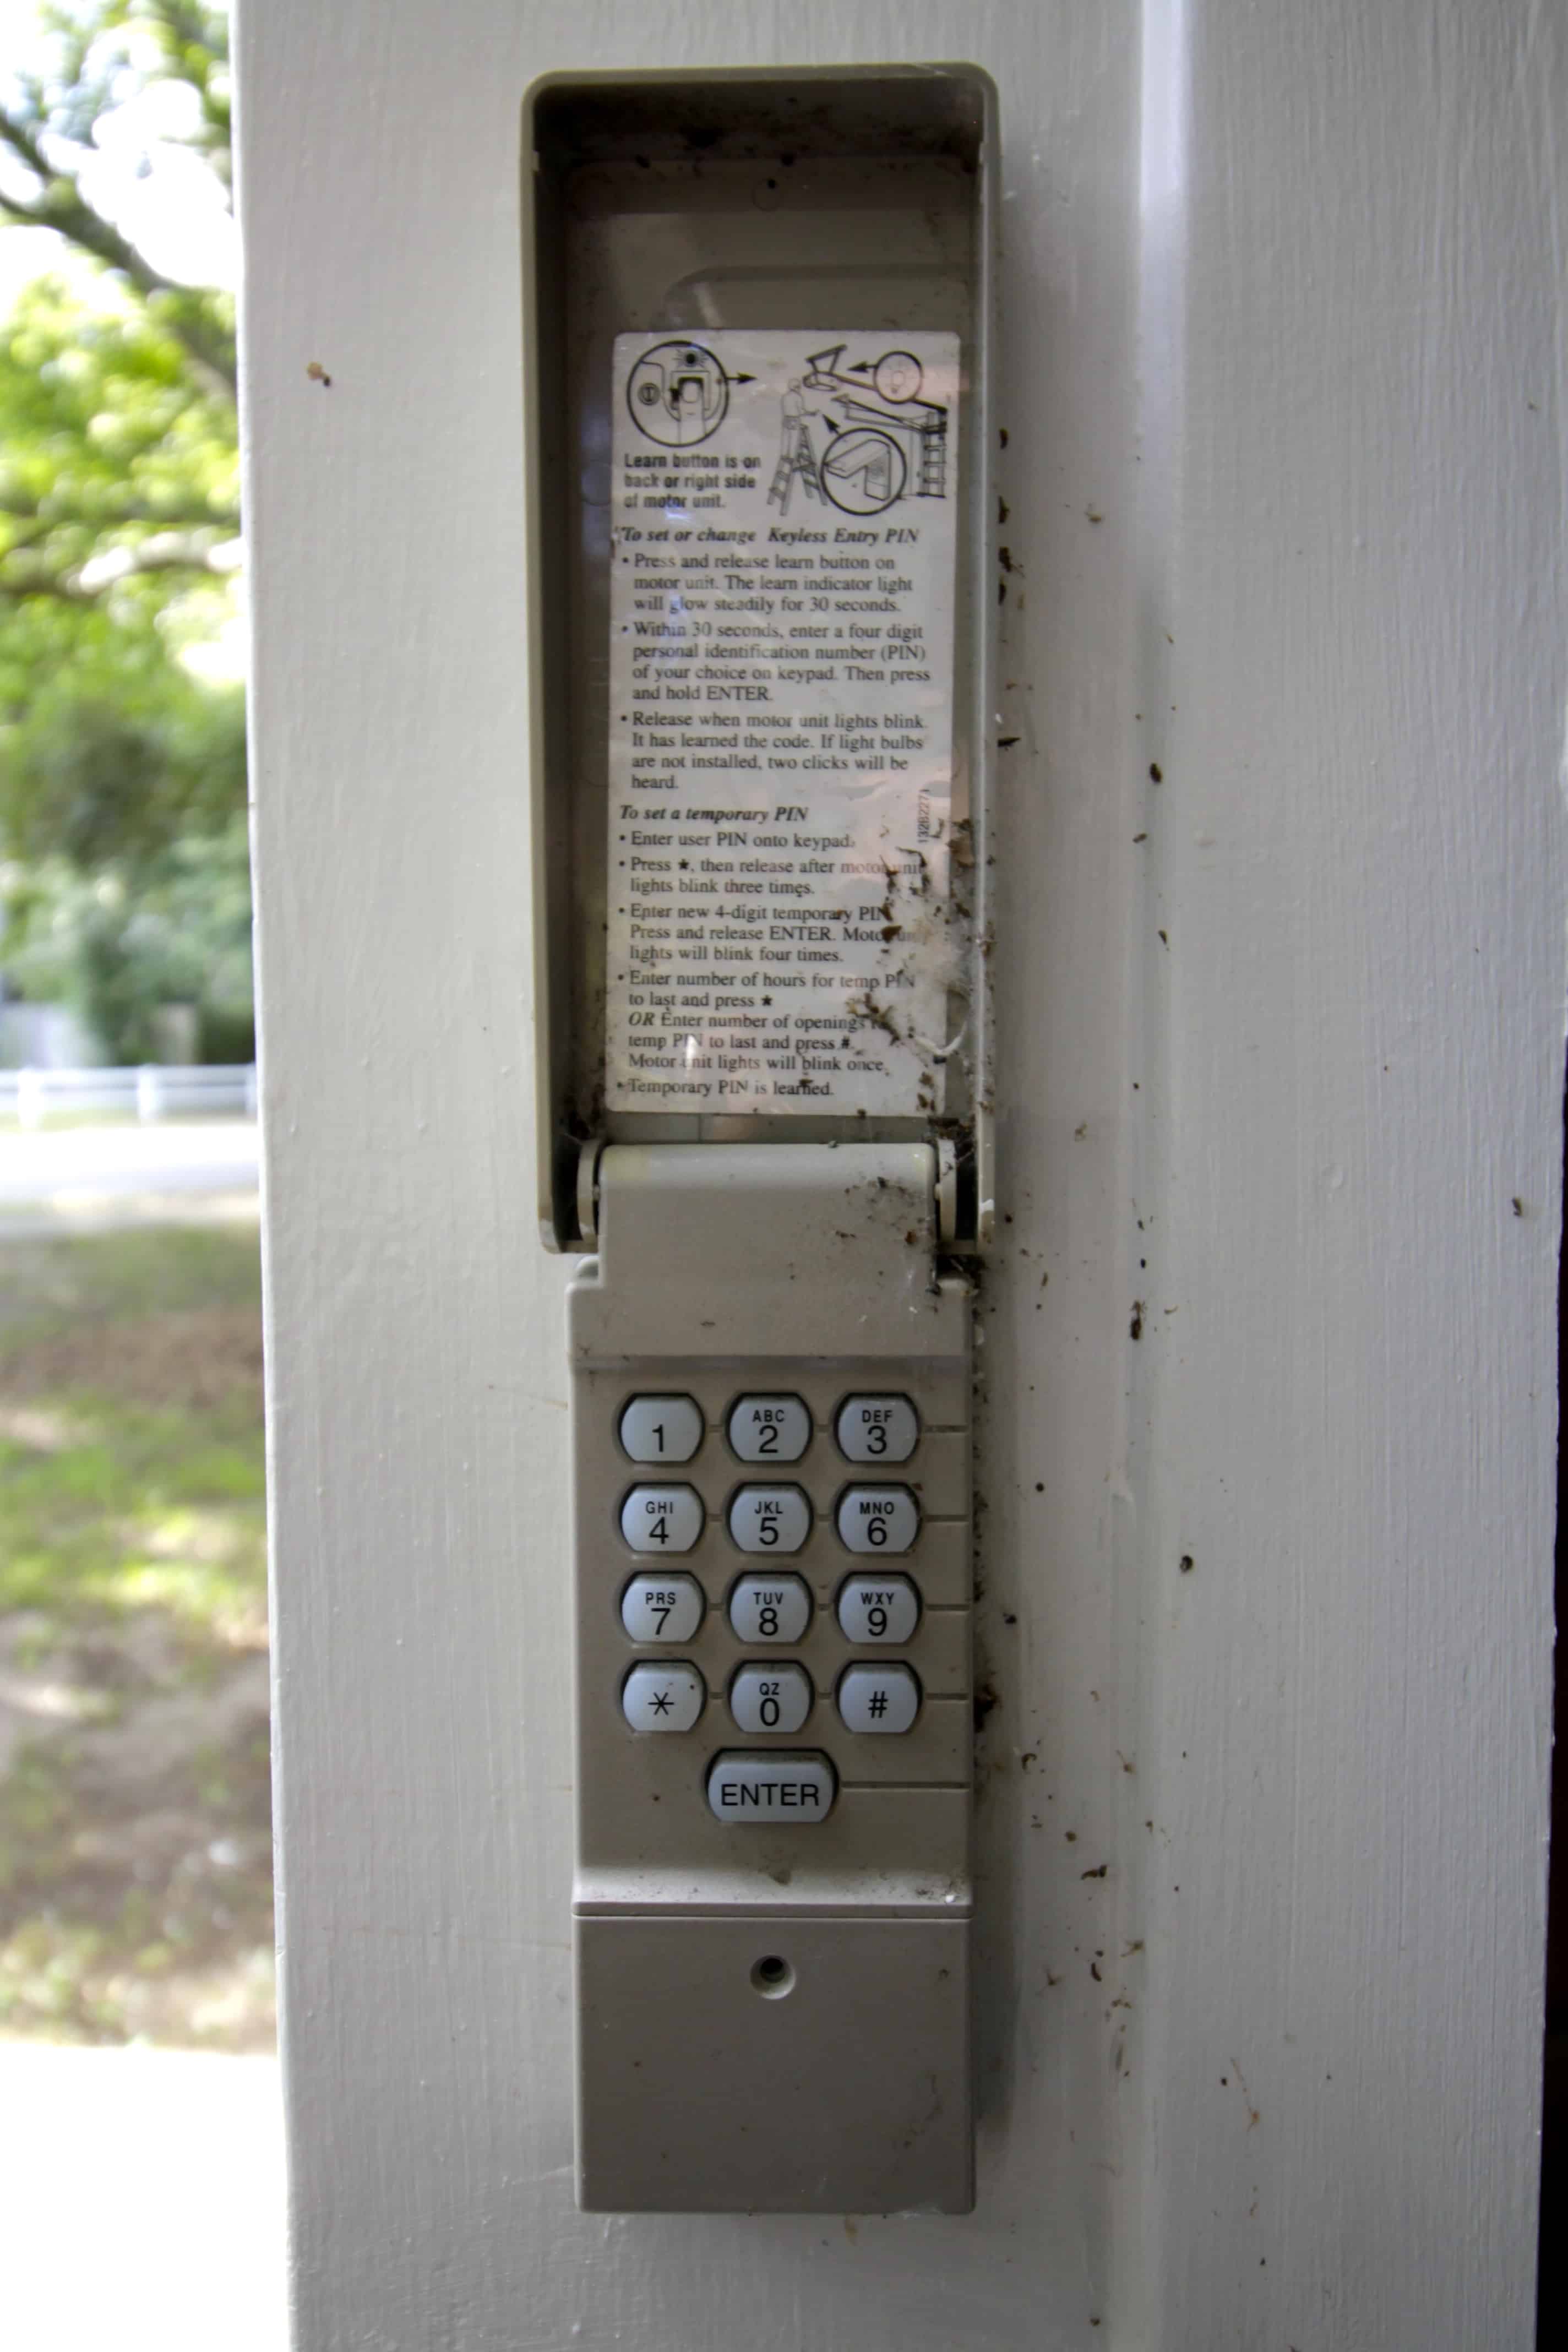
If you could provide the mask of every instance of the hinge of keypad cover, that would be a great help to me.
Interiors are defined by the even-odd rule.
[[[933,1143],[608,1145],[599,1153],[595,1252],[571,1289],[569,1319],[573,1360],[582,1363],[683,1356],[711,1359],[948,1354],[967,1357],[969,1284],[940,1255],[938,1151]]]
[[[931,1152],[931,1184],[937,1251],[945,1252],[973,1244],[973,1216],[965,1216],[963,1202],[964,1162],[956,1143],[941,1137],[927,1148]],[[580,1145],[577,1165],[576,1205],[581,1243],[591,1249],[599,1236],[602,1162],[608,1145],[597,1137]],[[831,1143],[788,1147],[792,1151],[852,1154],[879,1148]],[[704,1153],[761,1149],[771,1151],[780,1148],[704,1144],[691,1148]]]

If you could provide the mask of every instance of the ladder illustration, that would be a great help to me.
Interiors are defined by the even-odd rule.
[[[787,514],[789,500],[795,479],[798,474],[806,493],[821,500],[824,496],[805,420],[801,418],[792,419],[768,494],[768,503],[778,503],[781,516]]]
[[[933,417],[921,422],[918,434],[919,457],[915,495],[921,497],[943,497],[945,493],[946,430],[947,421],[945,412],[937,412]]]

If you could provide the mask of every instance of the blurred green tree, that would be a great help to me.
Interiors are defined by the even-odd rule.
[[[206,683],[185,656],[227,620],[239,530],[233,298],[220,288],[180,283],[152,261],[103,201],[105,148],[139,174],[196,173],[205,201],[230,204],[227,11],[185,0],[83,0],[39,8],[41,65],[12,76],[0,107],[0,224],[53,231],[88,262],[26,287],[0,331],[0,845],[5,933],[0,962],[14,987],[71,1000],[117,1058],[143,1057],[158,1002],[195,1002],[207,1051],[249,1051],[248,887],[244,857],[245,762],[239,692]]]

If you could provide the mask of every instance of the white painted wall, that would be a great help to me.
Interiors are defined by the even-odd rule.
[[[1458,2352],[1531,2342],[1550,1655],[1565,849],[1561,13],[1505,0],[246,0],[240,26],[287,2059],[300,2352]],[[998,919],[1005,1246],[987,1284],[981,2205],[973,2219],[606,2221],[575,2215],[570,2187],[563,1273],[531,1231],[516,110],[523,85],[554,66],[973,58],[1002,89],[1006,198],[1004,907]]]

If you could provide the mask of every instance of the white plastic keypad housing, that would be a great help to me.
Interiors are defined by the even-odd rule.
[[[967,2210],[973,2200],[968,1995],[971,1794],[969,1285],[936,1272],[933,1149],[892,1145],[610,1147],[599,1161],[599,1255],[581,1266],[571,1293],[578,1667],[576,1916],[580,2201],[590,2210]],[[659,1426],[682,1449],[668,1479],[645,1457]],[[888,1455],[846,1450],[840,1432],[891,1431]],[[780,1474],[750,1450],[769,1426],[791,1447]]]

